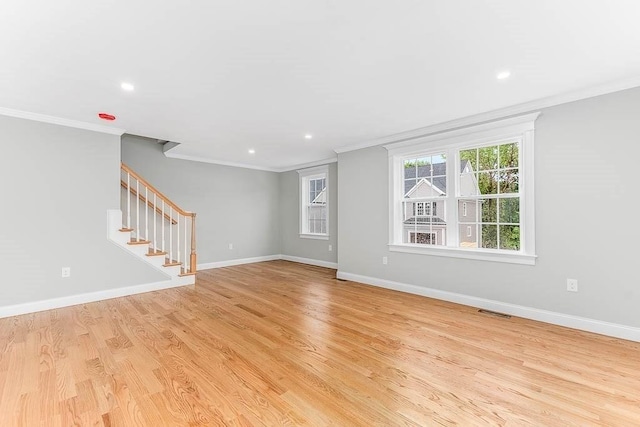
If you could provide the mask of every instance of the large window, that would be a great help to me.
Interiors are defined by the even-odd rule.
[[[315,168],[299,170],[300,192],[300,237],[309,238],[328,239],[328,228],[329,224],[328,211],[328,166],[324,166]]]
[[[386,145],[390,158],[390,250],[397,251],[529,264],[535,263],[533,191],[533,131],[537,113],[457,130],[398,144]]]

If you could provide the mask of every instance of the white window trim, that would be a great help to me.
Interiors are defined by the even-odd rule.
[[[510,263],[535,265],[536,256],[535,252],[534,165],[534,124],[540,112],[519,116],[449,131],[401,142],[385,145],[389,156],[389,251]],[[418,157],[427,152],[454,152],[464,147],[469,147],[492,143],[498,144],[515,138],[521,142],[519,167],[522,178],[520,188],[520,216],[524,228],[521,238],[521,247],[519,251],[506,251],[477,248],[461,248],[457,246],[431,246],[402,243],[402,229],[401,225],[402,211],[403,159],[414,155]],[[455,167],[447,167],[447,179],[449,183],[458,182],[460,164],[454,164]],[[458,244],[457,220],[447,228],[447,241]],[[447,198],[449,205],[446,210],[455,209],[449,212],[457,212],[457,207],[453,205],[456,195],[452,194]],[[448,192],[454,186],[448,185]]]
[[[322,240],[329,240],[330,213],[329,188],[329,165],[323,165],[321,166],[298,170],[299,178],[299,238]],[[308,205],[307,201],[308,195],[308,182],[312,179],[318,178],[325,178],[326,218],[326,227],[327,233],[311,233],[305,232],[305,225],[307,213],[306,209]]]

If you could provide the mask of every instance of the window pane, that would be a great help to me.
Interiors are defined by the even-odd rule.
[[[473,224],[465,224],[459,226],[459,246],[465,248],[478,248],[477,235],[477,224]]]
[[[477,180],[477,175],[472,173],[464,173],[460,175],[460,196],[472,196],[480,194],[478,185]]]
[[[426,197],[434,197],[446,194],[446,188],[447,184],[446,179],[447,167],[445,154],[437,154],[430,156],[424,156],[413,159],[404,160],[403,176],[404,180],[404,193],[405,197],[415,198]]]
[[[477,149],[468,149],[460,151],[460,155],[461,165],[465,166],[468,160],[470,168],[474,171],[478,171],[477,162]],[[462,167],[461,171],[464,172],[464,167]]]
[[[430,177],[432,175],[432,171],[431,158],[418,158],[420,159],[416,159],[417,177],[418,178]]]
[[[476,214],[478,211],[478,207],[481,201],[473,200],[458,200],[458,218],[461,223],[473,222],[477,222]],[[466,204],[466,215],[464,215],[465,211],[464,207]]]
[[[499,201],[500,223],[519,223],[520,219],[519,212],[519,198],[510,198],[506,199],[500,199]]]
[[[324,179],[310,179],[309,182],[309,203],[321,203],[321,200],[316,200],[324,188]]]
[[[520,250],[520,227],[513,225],[499,225],[500,237],[500,249],[515,250]]]
[[[435,176],[439,176],[443,177],[446,176],[447,167],[446,162],[442,162],[440,163],[434,163],[432,166],[432,174],[435,178]]]
[[[497,223],[497,199],[485,199],[481,201],[481,222],[486,223]]]
[[[481,247],[484,248],[497,249],[497,225],[487,225],[483,224],[481,230],[482,230],[481,243]]]
[[[322,206],[317,206],[309,206],[307,211],[308,223],[308,229],[309,233],[314,234],[326,234],[326,207]]]
[[[406,200],[403,204],[404,211],[403,216],[403,242],[408,243],[430,245],[446,245],[446,223],[444,219],[444,202],[441,207],[437,205],[437,202],[427,201],[414,202]],[[439,216],[434,216],[434,209]]]
[[[479,157],[479,165],[478,170],[483,170],[498,169],[498,146],[491,146],[489,147],[483,147],[478,149]]]
[[[416,179],[406,179],[404,182],[404,191],[405,197],[416,197],[414,193],[416,191],[412,191],[416,185]],[[412,192],[411,193],[411,194],[408,193]]]
[[[417,183],[419,184],[416,193],[421,197],[437,197],[441,194],[438,190],[438,188],[434,186],[433,179],[429,178]]]
[[[414,160],[405,160],[404,163],[404,177],[408,179],[409,178],[416,178],[416,161]]]
[[[445,175],[438,175],[433,177],[431,184],[433,185],[433,195],[436,197],[442,197],[446,196],[446,192],[447,184]],[[447,168],[442,168],[445,169]]]
[[[519,146],[517,142],[501,145],[499,149],[499,162],[500,168],[517,168],[519,165]]]
[[[519,192],[519,173],[518,169],[509,169],[500,171],[500,193],[515,193]]]
[[[404,203],[403,204],[403,222],[404,220],[406,225],[407,224],[407,220],[416,216],[418,212],[417,202],[406,202]]]
[[[478,174],[478,189],[481,194],[497,194],[498,190],[497,172],[482,172]]]

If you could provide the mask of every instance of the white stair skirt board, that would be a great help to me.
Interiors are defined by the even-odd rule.
[[[586,318],[523,306],[429,288],[372,277],[355,274],[342,271],[337,271],[337,278],[423,296],[493,311],[570,328],[581,330],[628,340],[640,342],[640,328]]]
[[[337,263],[335,263],[319,260],[297,257],[286,255],[278,254],[276,255],[270,255],[266,256],[237,259],[216,262],[204,263],[196,265],[198,270],[212,269],[246,264],[277,260],[285,260],[328,268],[337,269]]]
[[[8,317],[59,308],[88,303],[109,299],[149,292],[176,287],[176,285],[169,280],[161,282],[157,282],[127,287],[117,288],[100,291],[57,298],[26,303],[8,306],[0,307],[0,318]]]
[[[124,250],[153,267],[157,270],[165,274],[174,286],[191,285],[195,283],[195,275],[180,276],[180,266],[163,267],[165,256],[147,256],[149,249],[149,245],[131,245],[127,244],[131,238],[131,233],[118,231],[122,228],[122,214],[121,210],[113,209],[107,211],[108,219],[108,239]]]

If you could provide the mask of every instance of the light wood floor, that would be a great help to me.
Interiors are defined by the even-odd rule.
[[[478,313],[476,309],[334,279],[335,271],[283,261],[276,261],[199,272],[196,285],[10,318],[0,319],[0,426],[179,426],[222,425],[252,426],[307,425],[366,426],[433,425],[640,426],[640,344],[610,338],[516,318],[504,319]]]

